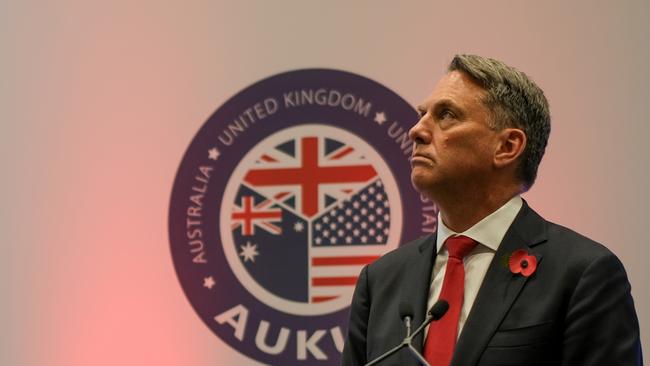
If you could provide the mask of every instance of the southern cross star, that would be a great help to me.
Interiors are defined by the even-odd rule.
[[[257,245],[249,242],[248,242],[244,245],[239,246],[242,250],[239,254],[239,256],[243,257],[244,262],[250,261],[255,262],[255,256],[259,255],[259,252],[257,250]]]
[[[294,225],[294,230],[297,232],[302,232],[304,230],[304,226],[302,222],[296,222]]]

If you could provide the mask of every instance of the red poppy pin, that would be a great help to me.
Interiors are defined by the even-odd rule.
[[[532,275],[536,270],[537,266],[537,258],[533,255],[529,254],[526,250],[520,249],[512,253],[509,259],[509,267],[512,273],[515,274],[521,273],[524,277],[528,277]]]

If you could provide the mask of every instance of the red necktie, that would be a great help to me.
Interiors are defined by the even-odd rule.
[[[473,239],[465,236],[457,236],[448,238],[445,242],[449,255],[441,292],[438,298],[447,300],[449,304],[449,308],[446,314],[438,321],[431,323],[427,336],[424,349],[424,356],[431,366],[449,366],[451,361],[458,333],[458,323],[463,301],[465,272],[464,270],[463,259],[477,244]]]

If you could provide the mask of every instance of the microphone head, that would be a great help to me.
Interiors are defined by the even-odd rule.
[[[399,305],[399,314],[401,319],[403,319],[407,317],[413,318],[414,311],[412,306],[409,302],[401,301]]]
[[[447,312],[449,307],[449,303],[445,300],[444,299],[440,299],[435,303],[429,311],[429,313],[433,320],[437,320],[441,318]]]

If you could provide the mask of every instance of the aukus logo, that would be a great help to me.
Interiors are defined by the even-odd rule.
[[[417,118],[415,111],[399,96],[376,82],[348,72],[323,69],[308,69],[288,72],[265,79],[245,89],[222,105],[202,127],[188,148],[175,179],[170,206],[169,227],[172,256],[181,285],[194,309],[208,327],[223,341],[252,359],[272,365],[338,365],[344,342],[349,306],[357,277],[362,267],[406,241],[434,231],[437,225],[435,207],[411,189],[409,160],[411,147],[407,129]]]

